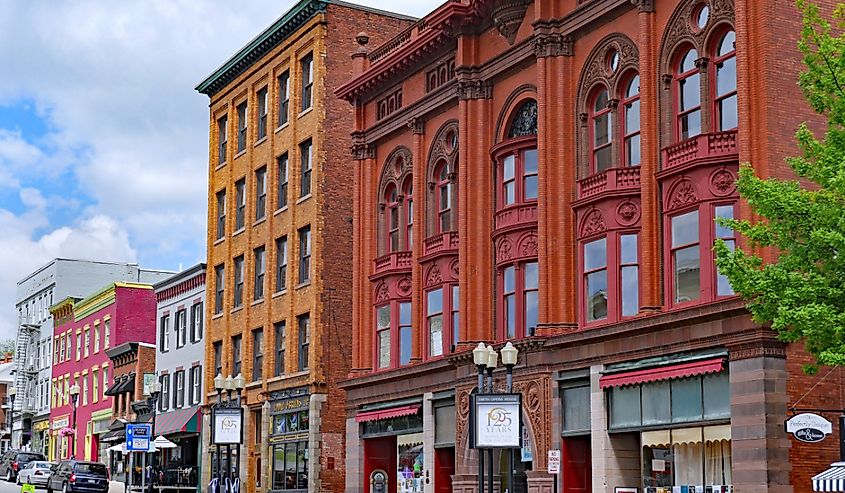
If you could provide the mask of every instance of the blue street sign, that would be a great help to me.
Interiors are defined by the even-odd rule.
[[[151,428],[151,424],[126,424],[126,447],[127,451],[149,451],[152,431]]]

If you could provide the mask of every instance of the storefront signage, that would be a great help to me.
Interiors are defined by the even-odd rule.
[[[126,448],[128,452],[139,451],[147,452],[150,448],[151,436],[151,424],[127,424],[125,433],[126,435]]]
[[[58,430],[69,427],[69,416],[65,415],[65,416],[54,419],[52,423],[52,430]]]
[[[529,433],[527,427],[523,427],[522,432],[521,462],[533,462],[533,454],[531,438]]]
[[[275,413],[279,413],[292,410],[298,410],[303,408],[307,408],[309,400],[307,397],[298,397],[274,402],[272,412]]]
[[[521,448],[521,394],[475,394],[474,405],[475,410],[474,414],[475,448]]]
[[[156,376],[155,373],[143,373],[143,395],[147,396],[151,395],[153,386],[156,380]]]
[[[547,471],[548,474],[560,474],[561,454],[561,450],[548,450]]]
[[[243,444],[243,408],[214,408],[213,414],[212,443],[216,445],[221,444]]]
[[[308,431],[303,433],[270,436],[267,441],[271,444],[283,443],[303,441],[308,441]]]
[[[786,421],[786,432],[791,434],[800,441],[810,443],[816,443],[822,441],[827,435],[832,433],[832,423],[823,417],[816,414],[808,413],[803,413],[792,417]]]

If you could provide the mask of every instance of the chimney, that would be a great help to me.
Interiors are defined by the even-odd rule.
[[[354,73],[356,76],[361,74],[369,68],[369,61],[368,56],[369,50],[366,48],[369,41],[369,36],[364,32],[360,32],[355,39],[359,46],[352,56],[353,60]]]

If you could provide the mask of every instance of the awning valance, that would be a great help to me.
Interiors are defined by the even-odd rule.
[[[355,418],[358,423],[373,421],[416,414],[421,406],[417,405],[412,405],[410,406],[406,406],[389,409],[386,409],[359,413]]]
[[[837,462],[832,464],[830,468],[812,478],[813,491],[820,492],[845,492],[845,462]]]
[[[99,441],[105,443],[117,442],[124,440],[125,434],[125,429],[116,429],[118,430],[113,430],[100,435]]]
[[[199,424],[196,418],[199,410],[196,406],[189,408],[167,412],[156,416],[155,431],[156,435],[166,435],[183,432],[199,432]]]
[[[617,386],[631,385],[664,380],[682,378],[705,374],[722,372],[724,368],[724,358],[719,357],[672,365],[668,365],[645,369],[603,375],[599,381],[600,387],[605,388]]]

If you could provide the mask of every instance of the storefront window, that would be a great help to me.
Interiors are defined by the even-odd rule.
[[[419,493],[423,492],[424,472],[423,439],[423,433],[418,433],[407,435],[401,435],[397,437],[397,493]]]
[[[304,490],[308,488],[308,460],[307,441],[295,442],[273,445],[273,479],[272,490]]]
[[[272,490],[303,490],[308,488],[307,450],[308,446],[309,414],[308,407],[309,400],[307,396],[299,396],[272,401],[272,427],[270,441],[272,448],[273,459]]]
[[[565,388],[562,389],[563,409],[563,433],[582,432],[589,432],[591,428],[590,423],[590,389],[589,384],[575,387]]]
[[[710,487],[715,491],[727,491],[726,486],[732,484],[731,464],[730,425],[649,431],[641,434],[643,449],[643,480],[646,491],[661,493],[687,489],[691,486],[695,486],[695,491],[705,491],[705,486]]]

